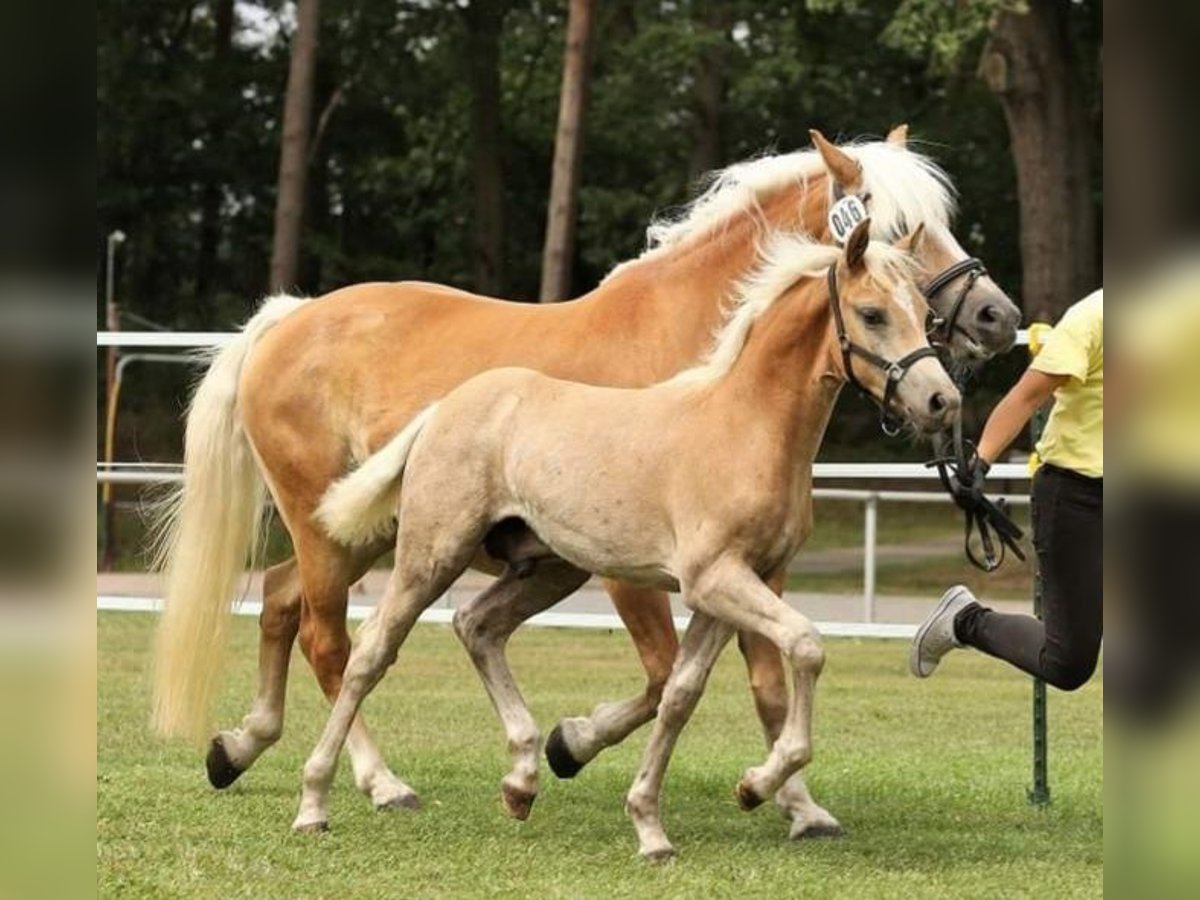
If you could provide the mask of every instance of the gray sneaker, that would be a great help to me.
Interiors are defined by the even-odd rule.
[[[918,629],[911,645],[909,667],[912,674],[919,678],[926,678],[934,672],[943,656],[952,649],[963,646],[954,634],[954,619],[961,610],[977,600],[965,585],[955,585],[945,593],[936,607]]]

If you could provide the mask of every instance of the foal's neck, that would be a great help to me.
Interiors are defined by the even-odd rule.
[[[836,342],[828,293],[824,280],[816,277],[787,292],[754,322],[742,351],[728,373],[714,385],[714,392],[739,407],[753,411],[761,426],[775,435],[779,452],[803,468],[813,463],[843,381],[837,359]]]

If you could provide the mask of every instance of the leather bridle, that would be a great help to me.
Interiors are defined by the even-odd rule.
[[[846,377],[862,394],[879,406],[881,428],[889,437],[898,434],[902,426],[892,415],[890,408],[896,389],[913,365],[921,359],[929,357],[937,358],[937,350],[929,345],[916,349],[898,360],[889,360],[852,341],[847,334],[841,306],[837,277],[837,264],[833,263],[828,270],[828,293]],[[864,387],[855,374],[852,361],[853,356],[857,356],[885,373],[885,386],[882,400],[878,399]]]
[[[971,339],[971,335],[956,322],[967,298],[979,279],[987,275],[986,267],[979,259],[970,257],[953,264],[932,278],[922,289],[922,294],[931,305],[929,310],[926,330],[931,343],[943,346],[948,345],[956,330]],[[948,314],[944,317],[939,316],[933,311],[932,301],[953,282],[964,275],[965,277]]]

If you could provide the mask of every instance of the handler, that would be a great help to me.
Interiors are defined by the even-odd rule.
[[[1024,429],[1032,416],[1053,394],[1055,402],[1036,452],[1041,463],[1034,477],[1032,493],[1034,540],[1043,587],[1043,622],[1032,616],[998,613],[981,605],[965,585],[951,587],[916,633],[910,655],[910,671],[920,679],[931,675],[944,655],[956,647],[972,646],[1066,691],[1075,690],[1088,681],[1096,667],[1103,630],[1102,540],[1103,472],[1103,293],[1099,290],[1069,308],[1015,386],[994,409],[984,427],[973,463],[960,477],[980,490],[989,467]]]

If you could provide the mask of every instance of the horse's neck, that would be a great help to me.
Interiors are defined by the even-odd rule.
[[[829,305],[822,278],[807,282],[800,292],[780,299],[753,324],[747,342],[729,372],[714,387],[715,392],[735,407],[747,410],[776,436],[775,451],[789,464],[806,471],[815,458],[843,381],[835,357],[836,344]]]
[[[628,349],[641,348],[656,367],[653,380],[663,379],[695,363],[712,344],[713,335],[723,320],[726,303],[740,281],[746,278],[759,263],[759,247],[764,236],[772,231],[820,231],[824,228],[825,194],[823,179],[813,179],[807,187],[796,184],[776,192],[752,209],[737,213],[724,225],[628,264],[579,302],[591,332],[615,335]]]

